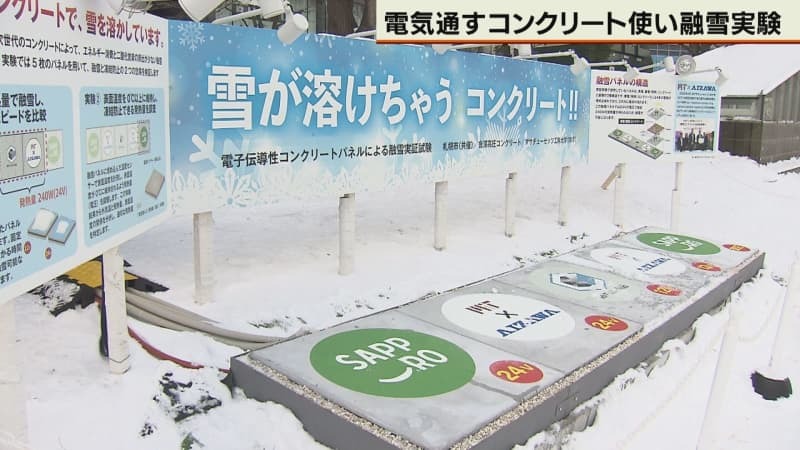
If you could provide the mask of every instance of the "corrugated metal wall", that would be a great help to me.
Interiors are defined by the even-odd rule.
[[[800,156],[800,71],[763,97],[757,106],[762,108],[759,120],[721,120],[720,127],[720,149],[735,155],[747,156],[761,163],[773,162]]]

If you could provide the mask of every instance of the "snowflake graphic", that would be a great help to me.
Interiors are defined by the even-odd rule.
[[[184,47],[188,47],[191,51],[195,51],[201,45],[205,43],[205,38],[203,35],[203,30],[204,24],[191,22],[178,25],[178,30],[180,34],[179,40],[179,44]]]
[[[223,195],[221,198],[223,206],[228,206],[247,207],[255,204],[257,187],[254,184],[251,175],[237,175],[235,171],[229,168],[224,173],[222,177],[217,179],[217,192]]]

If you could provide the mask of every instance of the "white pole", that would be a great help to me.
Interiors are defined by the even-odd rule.
[[[15,309],[15,300],[11,299],[0,306],[0,396],[3,406],[0,410],[0,448],[27,448],[27,423],[26,402],[27,398],[21,376],[20,369],[20,362],[17,356],[16,348]]]
[[[130,367],[130,356],[128,344],[128,331],[125,290],[123,258],[120,256],[118,247],[114,247],[103,253],[103,298],[106,315],[108,345],[109,365],[110,371],[115,374],[125,373]]]
[[[354,269],[355,251],[355,193],[349,193],[340,197],[339,202],[339,268],[338,273],[341,275],[347,275],[352,273]]]
[[[608,176],[602,184],[601,187],[602,190],[607,190],[611,183],[619,177],[619,164],[617,164],[612,170]]]
[[[675,163],[675,185],[672,192],[671,205],[670,230],[677,231],[680,225],[680,198],[683,174],[683,163],[679,161]]]
[[[213,216],[211,210],[206,212],[196,213],[193,216],[194,271],[195,289],[195,302],[199,304],[204,304],[213,301],[215,285],[213,251]]]
[[[800,261],[796,255],[793,264],[792,264],[777,331],[772,351],[770,362],[770,372],[775,372],[775,375],[788,376],[788,369],[787,364],[792,353],[797,351],[797,342],[792,338],[793,328],[797,325],[800,314]]]
[[[615,184],[614,198],[613,215],[613,224],[618,227],[623,228],[624,226],[624,208],[625,174],[625,163],[620,163],[617,167],[617,178]]]
[[[561,172],[561,177],[559,201],[558,224],[562,226],[566,225],[568,216],[568,208],[569,206],[567,197],[571,170],[571,166],[563,166]]]
[[[725,392],[729,383],[733,360],[736,352],[736,346],[738,339],[738,306],[732,303],[728,305],[729,317],[723,336],[719,355],[712,382],[711,389],[699,435],[697,449],[702,450],[718,448],[714,443],[714,439],[719,429],[723,407],[725,403]]]
[[[513,172],[508,174],[506,181],[505,190],[505,235],[512,238],[515,233],[515,222],[517,202],[516,190],[517,180],[517,173]]]
[[[446,199],[448,191],[448,181],[435,182],[435,200],[434,223],[434,248],[437,250],[445,250],[447,243],[447,235],[446,231],[447,225]]]

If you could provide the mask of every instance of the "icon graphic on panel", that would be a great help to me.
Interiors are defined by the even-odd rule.
[[[606,282],[601,279],[578,273],[572,272],[574,273],[551,273],[550,276],[551,283],[560,286],[581,291],[598,290],[602,290],[606,289]]]
[[[163,174],[156,170],[152,170],[151,174],[145,187],[145,192],[154,198],[157,198],[159,195],[163,186],[165,178]]]
[[[61,130],[49,130],[45,132],[45,151],[47,164],[46,168],[48,171],[58,169],[64,167],[64,156],[62,150],[62,144],[63,134]]]
[[[87,163],[91,163],[96,162],[100,160],[100,142],[99,129],[91,129],[87,131]]]
[[[50,210],[42,208],[36,214],[28,229],[29,234],[37,237],[44,238],[63,244],[68,240],[75,226],[75,220],[64,216],[60,216],[56,213]]]

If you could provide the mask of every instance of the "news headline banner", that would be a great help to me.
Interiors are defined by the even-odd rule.
[[[709,42],[800,43],[800,7],[795,3],[772,0],[757,2],[738,0],[701,4],[688,0],[679,0],[667,2],[649,1],[623,5],[582,0],[565,4],[552,4],[512,1],[444,0],[433,2],[422,0],[377,0],[377,42],[384,43],[530,42],[534,43],[555,42],[559,43],[578,42],[659,42],[664,43]]]

